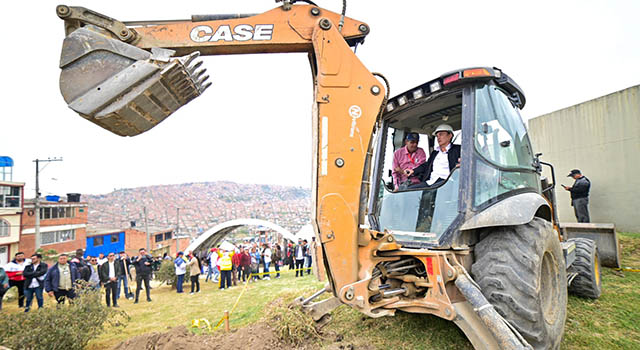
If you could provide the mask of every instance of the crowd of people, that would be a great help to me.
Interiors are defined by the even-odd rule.
[[[107,307],[119,307],[118,302],[122,289],[127,299],[135,299],[133,303],[138,303],[139,295],[143,285],[146,293],[147,301],[151,302],[150,292],[151,288],[150,281],[154,267],[158,266],[158,260],[147,254],[145,249],[141,248],[138,255],[130,259],[125,252],[109,253],[106,257],[102,254],[95,257],[90,256],[84,257],[82,249],[78,249],[73,257],[65,253],[58,255],[56,264],[49,266],[42,260],[41,254],[35,253],[30,258],[26,258],[23,252],[16,253],[13,260],[0,270],[0,311],[2,307],[2,299],[5,293],[12,287],[16,287],[18,294],[18,306],[26,312],[30,311],[34,296],[39,308],[43,307],[45,293],[56,300],[59,305],[76,298],[78,289],[96,290],[105,289],[105,298]],[[135,268],[136,294],[130,292],[129,281],[133,281],[131,265]]]
[[[202,251],[198,254],[179,252],[174,260],[175,273],[177,277],[176,286],[176,293],[184,293],[183,285],[188,268],[191,284],[190,295],[200,292],[200,275],[205,275],[205,282],[219,283],[219,289],[226,289],[237,285],[239,281],[246,282],[252,282],[260,280],[270,280],[273,274],[275,279],[280,278],[281,269],[285,267],[296,272],[296,277],[303,276],[305,271],[310,275],[313,258],[312,253],[315,249],[315,238],[310,244],[307,240],[299,239],[297,245],[289,242],[282,246],[278,243],[269,243],[245,242],[236,246],[215,247],[206,252]]]
[[[18,306],[28,313],[32,307],[34,296],[39,308],[43,307],[45,294],[55,299],[60,305],[77,297],[78,289],[97,290],[104,288],[106,306],[111,307],[119,307],[118,301],[122,293],[126,299],[134,299],[134,303],[138,303],[141,291],[145,290],[147,302],[151,302],[151,280],[155,271],[158,271],[163,260],[173,260],[165,253],[162,258],[149,255],[143,247],[137,256],[129,257],[124,251],[85,257],[82,249],[78,249],[72,257],[65,253],[58,255],[56,263],[51,266],[44,262],[40,254],[34,253],[30,258],[26,258],[23,252],[16,253],[13,260],[0,270],[0,311],[5,293],[11,288],[16,287],[18,294]],[[202,251],[197,254],[179,252],[173,262],[175,268],[177,293],[183,293],[184,278],[188,268],[192,294],[200,292],[200,275],[205,275],[205,282],[219,283],[219,289],[226,289],[236,285],[239,281],[252,282],[280,277],[281,270],[286,267],[290,270],[295,270],[295,277],[302,277],[305,272],[310,275],[315,248],[315,238],[310,244],[307,240],[299,239],[297,244],[287,240],[283,246],[278,243],[260,243],[247,241],[237,246],[229,246],[210,248],[208,252]],[[134,294],[129,285],[135,280],[136,284]]]

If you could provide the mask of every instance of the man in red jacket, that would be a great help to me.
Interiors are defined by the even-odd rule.
[[[23,275],[24,270],[27,265],[31,264],[31,259],[25,259],[25,256],[23,252],[17,252],[15,255],[13,260],[5,266],[5,270],[7,275],[9,279],[9,288],[16,286],[18,289],[18,304],[20,308],[24,307],[24,284],[25,278]]]
[[[248,277],[249,279],[250,272],[251,258],[247,251],[246,251],[244,247],[240,247],[240,253],[238,254],[240,259],[240,265],[242,272],[242,280],[244,283]]]
[[[240,262],[241,264],[241,258],[240,254],[236,252],[232,257],[232,283],[235,287],[237,284],[237,280],[241,279],[240,278],[241,267]]]

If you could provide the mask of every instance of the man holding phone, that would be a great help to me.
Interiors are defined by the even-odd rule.
[[[578,223],[589,223],[590,219],[588,207],[588,199],[590,187],[590,181],[583,175],[579,169],[573,169],[568,176],[575,179],[574,185],[570,187],[563,185],[561,185],[564,189],[570,192],[572,201],[571,204],[574,208],[576,218]]]

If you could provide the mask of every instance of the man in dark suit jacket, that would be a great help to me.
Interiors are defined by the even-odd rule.
[[[294,257],[295,261],[296,277],[301,276],[299,277],[303,277],[303,267],[306,255],[307,255],[307,248],[305,244],[303,244],[303,240],[299,237],[298,242],[293,251],[294,253],[293,259]],[[300,275],[297,274],[300,273]]]
[[[105,288],[106,294],[106,303],[107,307],[111,306],[110,298],[113,304],[113,307],[118,307],[116,294],[118,277],[120,275],[123,273],[122,268],[122,264],[118,264],[115,260],[115,253],[109,253],[107,257],[107,261],[98,267],[99,277],[101,282]]]
[[[25,279],[24,289],[25,291],[26,301],[25,312],[29,312],[32,302],[35,293],[39,309],[43,307],[43,298],[44,280],[48,269],[48,265],[42,261],[42,255],[35,253],[31,258],[32,264],[26,266],[23,272]]]
[[[407,169],[406,174],[410,176],[416,176],[421,182],[410,186],[410,188],[435,187],[443,183],[447,178],[453,169],[459,164],[461,151],[460,145],[456,145],[451,143],[453,136],[453,130],[451,126],[447,124],[441,124],[436,129],[433,134],[436,138],[437,144],[435,148],[431,153],[427,161],[414,169]]]

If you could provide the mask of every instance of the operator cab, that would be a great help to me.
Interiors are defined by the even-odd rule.
[[[442,247],[447,248],[461,243],[457,239],[460,226],[470,217],[507,196],[527,191],[539,192],[539,176],[534,165],[534,158],[526,129],[518,112],[525,104],[525,96],[513,80],[496,68],[472,68],[447,73],[433,80],[418,86],[390,99],[386,107],[377,136],[369,211],[369,221],[372,227],[379,231],[389,231],[399,243],[408,248]],[[392,179],[394,152],[403,147],[407,133],[417,133],[421,136],[418,146],[424,150],[427,159],[437,145],[433,132],[440,124],[448,124],[454,129],[453,144],[461,145],[460,165],[451,170],[445,182],[432,187],[410,188],[401,187]],[[476,242],[462,242],[470,245]]]

